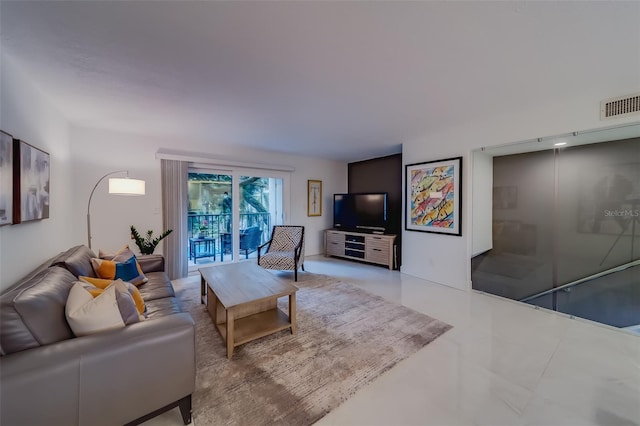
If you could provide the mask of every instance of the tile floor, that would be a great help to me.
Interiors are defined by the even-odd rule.
[[[376,294],[451,324],[454,328],[362,389],[346,402],[319,421],[316,425],[635,425],[640,425],[640,337],[633,334],[505,299],[473,291],[465,292],[379,267],[313,255],[304,261],[307,271],[341,277]],[[153,426],[182,425],[177,409],[146,423]]]

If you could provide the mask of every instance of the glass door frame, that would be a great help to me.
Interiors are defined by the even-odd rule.
[[[240,176],[251,176],[269,178],[282,179],[282,221],[285,225],[290,214],[291,202],[291,172],[285,171],[256,168],[243,167],[230,165],[210,164],[199,162],[189,162],[189,171],[195,171],[203,173],[227,175],[231,176],[232,220],[232,262],[237,262],[240,260],[239,251],[240,238],[236,228],[240,223]]]

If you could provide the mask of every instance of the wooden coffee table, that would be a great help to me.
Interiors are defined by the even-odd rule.
[[[292,334],[296,333],[296,287],[275,276],[253,262],[240,262],[223,265],[200,268],[203,299],[206,303],[208,311],[227,347],[227,358],[232,358],[234,347],[282,330],[290,329]],[[289,310],[288,315],[277,307],[277,299],[285,296],[289,296]]]

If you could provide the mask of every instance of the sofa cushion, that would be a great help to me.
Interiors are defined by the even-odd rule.
[[[114,258],[118,255],[124,253],[122,252],[127,252],[127,253],[131,251],[128,245],[125,245],[115,253],[109,252],[107,252],[101,249],[99,249],[98,254],[98,258],[103,259],[110,260],[114,260]],[[132,257],[130,256],[135,254],[132,252],[131,253],[127,258]]]
[[[166,298],[157,299],[149,301],[146,305],[147,309],[146,316],[148,319],[152,319],[174,314],[182,312],[182,310],[179,301],[174,297],[168,297]]]
[[[73,334],[65,318],[65,305],[70,290],[73,285],[75,278],[72,273],[62,267],[50,267],[24,281],[18,286],[0,296],[0,321],[1,325],[0,344],[3,355],[72,338]]]
[[[70,291],[66,306],[66,316],[70,326],[76,336],[82,336],[112,329],[121,328],[127,325],[140,321],[135,304],[123,280],[115,280],[108,287],[94,297],[87,287],[92,285],[79,281],[75,282]]]
[[[147,274],[148,282],[139,286],[137,286],[146,302],[152,300],[175,296],[175,292],[172,285],[165,272],[152,272]]]
[[[120,262],[128,259],[136,254],[130,249],[128,243],[114,253],[106,252],[102,250],[98,250],[98,256],[100,259],[113,260]]]
[[[136,256],[131,256],[130,258],[124,261],[108,260],[104,259],[92,258],[91,262],[95,271],[99,278],[108,279],[121,279],[125,281],[128,281],[135,285],[139,285],[147,282],[147,280],[136,260]]]
[[[137,260],[142,270],[146,274],[153,272],[165,272],[165,259],[163,255],[159,254],[152,254],[150,255],[142,255],[137,257]]]
[[[58,257],[52,265],[62,266],[72,273],[76,277],[82,275],[95,277],[96,275],[92,266],[91,259],[95,257],[95,255],[91,249],[83,245],[79,245],[72,248]]]

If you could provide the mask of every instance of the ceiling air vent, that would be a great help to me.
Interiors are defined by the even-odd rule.
[[[608,99],[608,100],[601,101],[601,120],[604,119],[613,118],[626,115],[640,113],[640,94],[635,94],[626,96]]]

